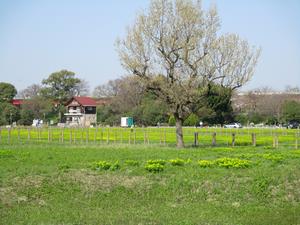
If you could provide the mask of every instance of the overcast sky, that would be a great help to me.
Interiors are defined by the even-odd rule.
[[[98,85],[127,74],[120,65],[114,44],[117,37],[123,37],[127,26],[133,23],[136,14],[139,10],[147,8],[149,0],[52,0],[45,1],[35,0],[0,0],[0,82],[8,82],[13,84],[19,91],[34,83],[39,83],[53,72],[63,69],[71,70],[79,77],[88,81],[92,89]],[[206,8],[213,3],[217,6],[222,23],[222,33],[237,33],[251,44],[262,48],[262,54],[253,78],[243,90],[264,86],[269,86],[279,90],[284,89],[286,85],[300,86],[300,0],[202,0]]]

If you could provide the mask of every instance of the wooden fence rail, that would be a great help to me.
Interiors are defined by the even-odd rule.
[[[2,128],[0,130],[0,144],[18,144],[41,143],[61,143],[73,145],[74,144],[94,145],[105,144],[142,144],[147,145],[151,144],[168,145],[176,145],[176,136],[174,128],[130,128],[108,127],[84,128],[59,128],[55,127],[43,128],[34,128],[30,127],[20,128]],[[267,146],[275,148],[282,147],[289,147],[298,149],[300,139],[299,130],[285,130],[267,129],[263,130],[253,129],[225,129],[217,128],[215,129],[183,128],[184,138],[185,145],[202,146],[228,146],[232,147],[239,146]]]

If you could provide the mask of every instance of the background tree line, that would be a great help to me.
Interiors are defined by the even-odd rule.
[[[210,85],[203,94],[205,97],[201,99],[200,103],[193,106],[192,112],[183,122],[183,126],[197,126],[201,120],[206,125],[220,125],[235,121],[240,122],[245,125],[262,123],[270,125],[281,124],[286,123],[292,120],[300,121],[300,91],[298,87],[287,87],[284,91],[279,93],[268,87],[259,88],[245,92],[242,94],[229,88],[225,88],[217,85]],[[51,120],[55,123],[63,121],[61,114],[65,109],[64,103],[72,96],[87,95],[90,91],[87,82],[76,78],[73,72],[63,70],[51,74],[47,79],[43,80],[42,84],[33,84],[18,93],[16,89],[12,84],[4,83],[0,83],[0,125],[6,125],[16,122],[20,125],[31,125],[33,118],[42,119],[48,122]],[[175,126],[176,121],[170,112],[168,106],[152,92],[147,90],[143,83],[136,76],[127,76],[115,80],[111,80],[104,84],[97,86],[92,93],[92,97],[105,99],[107,103],[97,107],[97,120],[99,124],[106,125],[120,125],[120,117],[125,116],[132,116],[136,124],[142,126],[147,126],[166,125]],[[20,98],[24,100],[21,108],[14,107],[11,103],[14,97]]]

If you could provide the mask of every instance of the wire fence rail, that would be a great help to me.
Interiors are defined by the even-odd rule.
[[[163,127],[131,128],[109,127],[79,128],[65,128],[53,127],[39,128],[27,127],[3,128],[0,128],[0,144],[7,144],[11,145],[15,144],[52,143],[57,143],[73,145],[87,144],[91,145],[112,144],[140,144],[149,145],[153,144],[174,146],[176,143],[176,135],[174,127]],[[294,148],[296,149],[300,148],[300,134],[299,130],[291,130],[282,128],[278,129],[270,128],[261,129],[253,128],[231,129],[225,128],[199,128],[183,127],[184,141],[187,146],[260,146],[277,148],[282,147]]]

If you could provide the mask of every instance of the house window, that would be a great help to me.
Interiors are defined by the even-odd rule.
[[[89,106],[85,107],[85,114],[96,114],[96,107],[92,106]]]

